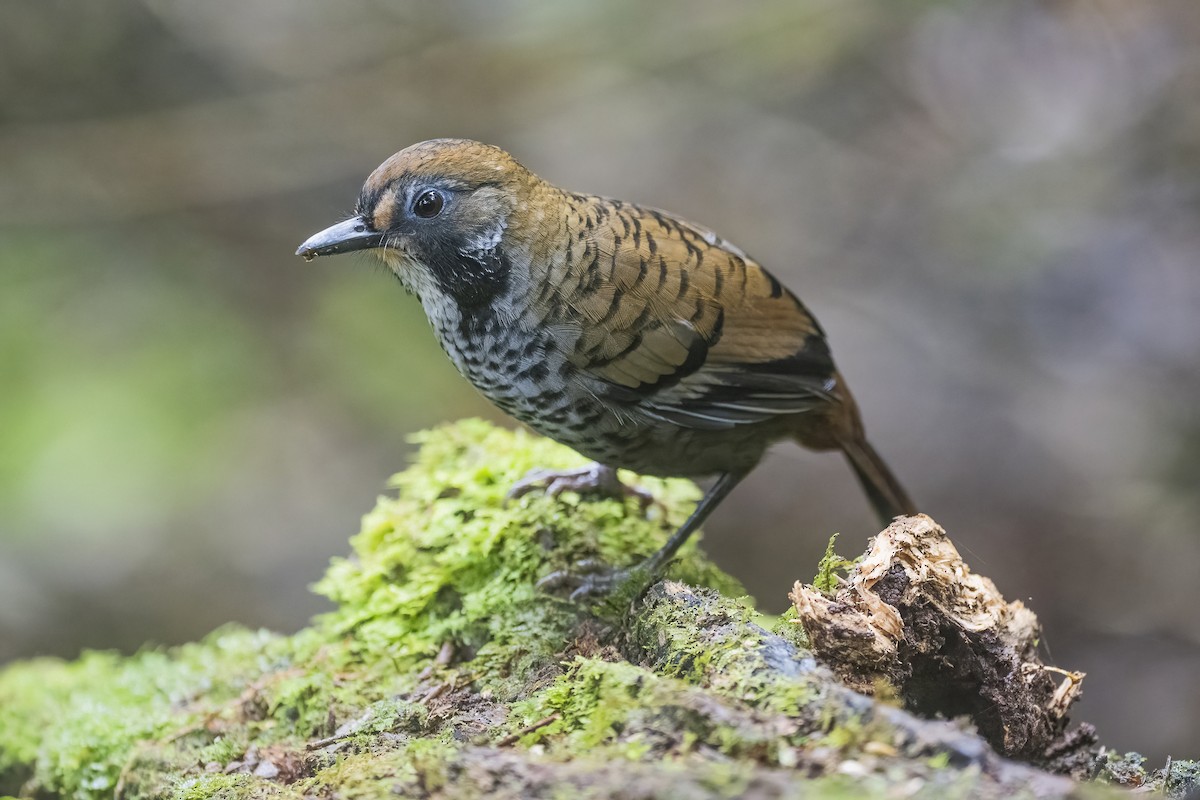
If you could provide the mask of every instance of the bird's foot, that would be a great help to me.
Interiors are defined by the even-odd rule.
[[[538,581],[537,588],[550,593],[558,593],[570,589],[569,600],[574,601],[607,596],[625,585],[637,588],[639,594],[651,585],[655,576],[646,561],[629,568],[614,568],[596,559],[586,559],[576,562],[570,569],[552,572]]]
[[[587,466],[571,470],[532,470],[508,491],[508,498],[516,498],[542,488],[548,496],[555,497],[567,491],[616,499],[635,498],[644,513],[655,501],[654,496],[643,488],[626,484],[620,481],[615,470],[599,463],[594,463]]]

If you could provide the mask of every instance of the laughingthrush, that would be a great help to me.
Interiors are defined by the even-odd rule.
[[[296,252],[307,258],[370,248],[421,303],[441,345],[459,371],[491,401],[532,428],[598,462],[586,470],[535,476],[551,490],[619,490],[615,467],[659,476],[719,476],[691,515],[662,548],[636,569],[645,577],[656,576],[691,534],[777,440],[792,439],[813,450],[839,450],[845,455],[882,522],[916,511],[913,503],[865,437],[857,406],[834,364],[822,328],[797,297],[742,250],[703,227],[663,211],[617,200],[563,191],[533,174],[502,149],[468,140],[438,139],[413,145],[390,157],[368,177],[353,216],[310,237]],[[606,589],[631,570],[551,575],[551,584],[573,583],[576,596]]]

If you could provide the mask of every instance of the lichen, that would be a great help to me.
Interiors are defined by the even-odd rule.
[[[1180,760],[1169,762],[1167,766],[1161,771],[1163,791],[1171,797],[1195,797],[1197,792],[1200,792],[1200,761],[1194,760]]]
[[[1200,760],[1171,760],[1161,769],[1146,769],[1146,757],[1136,752],[1119,753],[1109,752],[1104,755],[1098,765],[1098,781],[1144,792],[1151,791],[1160,792],[1170,798],[1192,798],[1200,789]]]

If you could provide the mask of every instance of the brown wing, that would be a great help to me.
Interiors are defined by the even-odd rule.
[[[800,413],[826,402],[833,387],[834,368],[821,328],[797,299],[762,267],[706,229],[659,212],[618,204],[607,205],[589,243],[595,248],[595,267],[583,270],[574,292],[567,296],[571,307],[582,319],[584,332],[570,360],[598,382],[606,399],[661,420],[688,427],[716,429],[760,421],[777,415]]]

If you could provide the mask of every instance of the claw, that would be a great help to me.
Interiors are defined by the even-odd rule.
[[[556,497],[567,491],[621,499],[632,497],[636,498],[643,513],[657,500],[652,494],[640,487],[624,484],[618,478],[614,469],[598,463],[594,463],[585,467],[569,470],[533,470],[515,484],[508,492],[508,498],[517,498],[541,488],[549,497]]]
[[[538,581],[537,587],[545,592],[555,593],[561,590],[570,589],[569,600],[574,601],[606,595],[627,581],[640,577],[645,570],[645,564],[639,564],[629,568],[613,568],[596,559],[585,559],[575,563],[570,569],[557,571],[549,574]],[[654,578],[647,573],[645,583],[648,587]]]
[[[574,563],[570,569],[552,572],[537,581],[536,587],[541,590],[552,593],[565,588],[575,589],[586,580],[588,576],[600,573],[610,569],[608,565],[598,559],[589,558],[580,560]]]
[[[569,596],[570,601],[578,601],[591,597],[596,597],[609,594],[618,586],[633,576],[635,570],[623,569],[615,569],[589,576],[582,581]]]
[[[657,501],[652,494],[639,487],[626,485],[619,480],[614,469],[598,463],[567,471],[551,470],[534,470],[516,483],[508,493],[508,498],[516,498],[538,489],[544,489],[547,495],[554,497],[566,491],[623,499],[631,496],[636,498],[643,514]],[[537,589],[551,593],[571,589],[569,599],[574,601],[610,593],[613,589],[642,572],[653,560],[625,569],[612,568],[600,560],[592,558],[578,561],[568,569],[552,572],[537,581]]]

